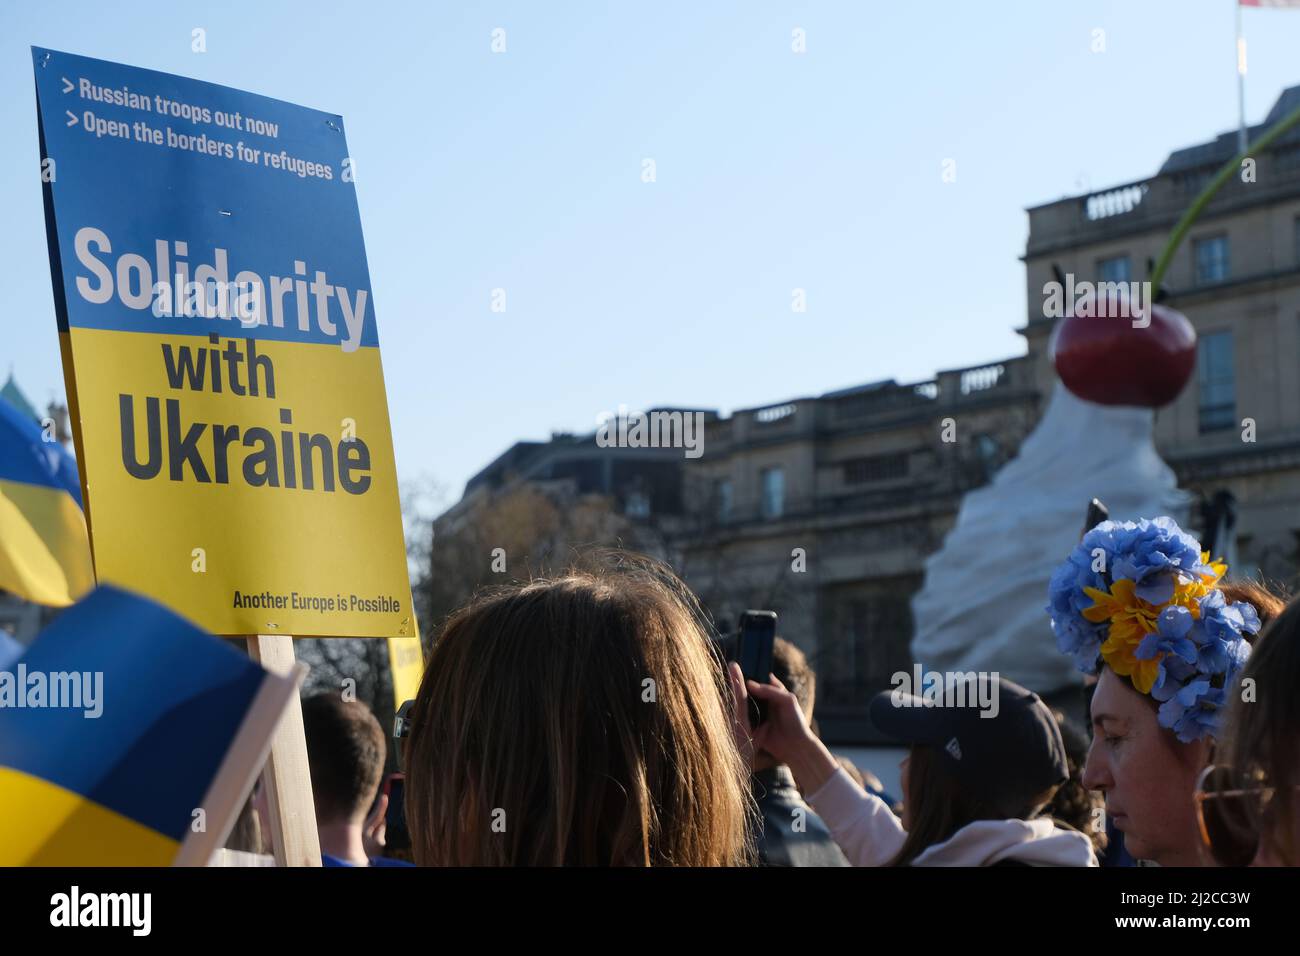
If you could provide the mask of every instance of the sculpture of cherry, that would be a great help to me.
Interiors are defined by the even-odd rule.
[[[1114,307],[1097,309],[1095,314],[1071,314],[1061,320],[1054,331],[1048,352],[1063,383],[1077,396],[1093,403],[1156,408],[1172,402],[1190,379],[1196,360],[1196,332],[1186,316],[1160,304],[1150,305],[1150,324],[1143,327],[1145,316],[1124,300]]]

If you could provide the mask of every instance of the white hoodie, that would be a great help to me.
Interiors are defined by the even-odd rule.
[[[1048,817],[1029,820],[981,820],[962,827],[946,841],[929,846],[912,861],[912,866],[989,866],[1004,860],[1044,866],[1098,866],[1090,840],[1083,833],[1058,827]],[[883,866],[895,856],[908,836],[899,819],[882,800],[862,790],[842,769],[837,769],[824,785],[806,799],[829,828],[833,837],[853,866]]]

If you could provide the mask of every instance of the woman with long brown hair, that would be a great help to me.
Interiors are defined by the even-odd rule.
[[[1300,697],[1295,690],[1300,686],[1300,600],[1293,601],[1272,623],[1268,623],[1254,646],[1241,678],[1248,691],[1232,701],[1223,754],[1215,756],[1217,767],[1203,774],[1197,798],[1202,837],[1217,863],[1300,866]]]
[[[748,770],[735,746],[732,693],[713,653],[694,596],[667,570],[644,561],[611,570],[581,571],[493,591],[453,614],[434,644],[413,709],[405,752],[408,821],[416,863],[423,865],[736,865],[750,861]]]

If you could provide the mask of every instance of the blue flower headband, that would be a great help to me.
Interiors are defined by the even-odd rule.
[[[1228,602],[1217,586],[1227,568],[1220,562],[1211,562],[1195,538],[1182,531],[1171,517],[1133,522],[1103,522],[1087,533],[1052,576],[1048,609],[1060,652],[1070,655],[1079,670],[1094,674],[1102,661],[1137,690],[1159,701],[1158,722],[1186,743],[1221,733],[1228,692],[1251,650],[1244,635],[1258,633],[1261,625],[1255,608],[1247,602]]]

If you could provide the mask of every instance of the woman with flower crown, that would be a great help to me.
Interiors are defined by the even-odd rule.
[[[1083,777],[1084,786],[1104,792],[1107,812],[1132,856],[1170,867],[1203,864],[1194,794],[1198,778],[1211,760],[1215,742],[1222,734],[1227,705],[1242,692],[1240,673],[1250,651],[1249,639],[1261,629],[1260,613],[1253,603],[1231,599],[1238,587],[1222,584],[1226,566],[1215,561],[1169,517],[1133,522],[1103,522],[1088,532],[1051,578],[1049,611],[1059,650],[1070,656],[1081,671],[1099,676],[1090,707],[1094,735]]]

